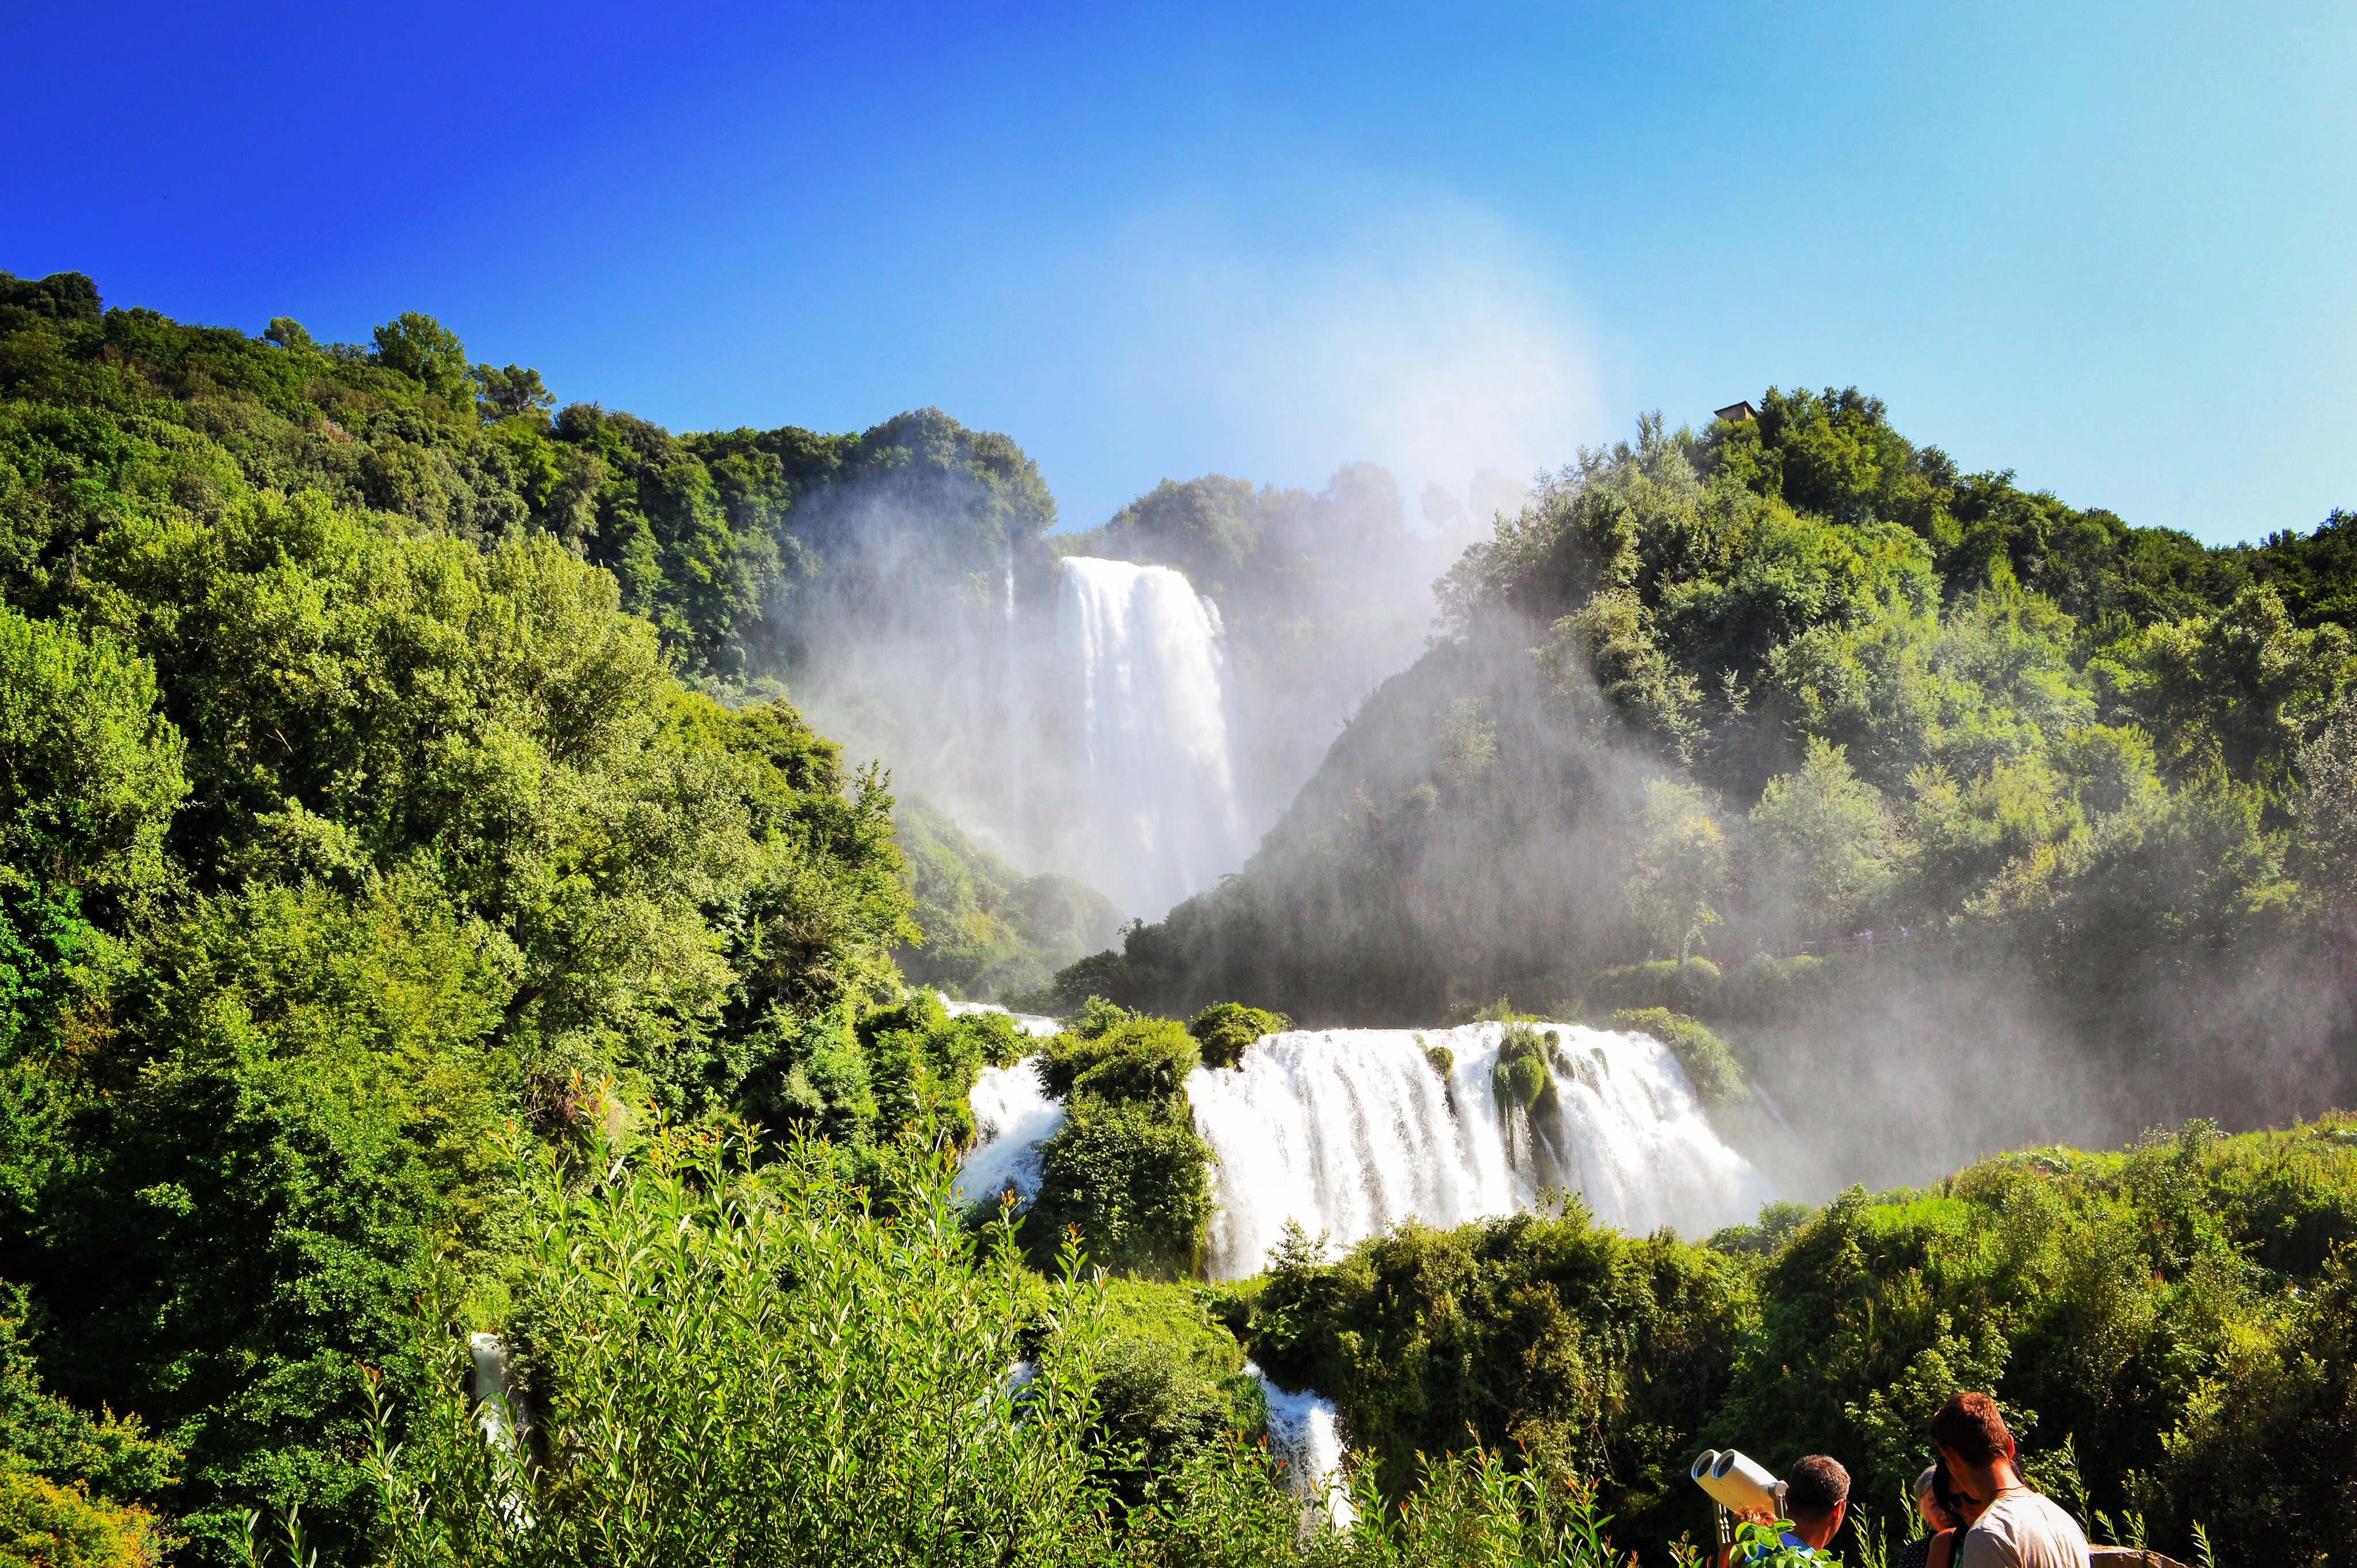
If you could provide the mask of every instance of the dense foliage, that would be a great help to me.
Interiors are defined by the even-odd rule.
[[[414,314],[379,329],[373,346],[319,345],[285,320],[261,339],[114,309],[74,276],[6,284],[0,361],[0,1277],[28,1294],[10,1366],[9,1453],[49,1481],[168,1513],[191,1562],[242,1556],[245,1509],[299,1502],[315,1541],[344,1552],[364,1516],[362,1366],[421,1376],[401,1315],[437,1249],[454,1261],[470,1314],[497,1320],[519,1274],[512,1176],[485,1140],[504,1121],[558,1148],[644,1121],[735,1112],[827,1130],[854,1170],[911,1119],[959,1131],[972,1073],[1014,1051],[1006,1020],[949,1020],[928,994],[901,1002],[893,952],[918,940],[887,788],[746,677],[766,612],[793,583],[823,583],[838,523],[824,513],[845,482],[967,491],[974,518],[1028,506],[1019,453],[924,413],[866,437],[688,436],[579,403],[555,415],[535,373],[468,365],[455,336]],[[1014,476],[1011,500],[957,465]],[[112,1406],[146,1424],[76,1415]]]
[[[887,1169],[888,1203],[841,1183],[831,1157],[807,1147],[765,1164],[728,1135],[665,1133],[636,1162],[597,1158],[597,1180],[576,1184],[544,1156],[524,1183],[537,1269],[522,1308],[511,1395],[476,1408],[462,1395],[468,1355],[436,1306],[422,1315],[425,1355],[447,1362],[403,1452],[382,1437],[373,1466],[381,1489],[378,1547],[392,1564],[776,1563],[1313,1565],[1605,1568],[1611,1560],[1577,1494],[1533,1489],[1486,1455],[1438,1464],[1405,1514],[1389,1515],[1363,1477],[1364,1523],[1310,1534],[1265,1454],[1228,1435],[1231,1409],[1202,1373],[1236,1365],[1237,1352],[1199,1310],[1172,1310],[1085,1276],[1072,1250],[1046,1284],[1023,1268],[1010,1230],[996,1226],[984,1244],[958,1220],[946,1163],[904,1149]]]
[[[1243,1332],[1254,1356],[1278,1377],[1329,1390],[1394,1487],[1407,1481],[1415,1454],[1460,1446],[1469,1431],[1541,1472],[1598,1480],[1627,1539],[1655,1540],[1706,1520],[1684,1469],[1701,1448],[1738,1445],[1780,1472],[1804,1453],[1833,1453],[1852,1471],[1857,1507],[1896,1528],[1902,1488],[1929,1459],[1923,1426],[1957,1387],[1992,1389],[2011,1413],[2040,1486],[2081,1509],[2097,1538],[2135,1529],[2190,1560],[2198,1521],[2230,1560],[2336,1561],[2357,1541],[2349,1464],[2357,1422],[2346,1314],[2357,1225],[2357,1125],[2345,1116],[2286,1133],[2222,1137],[2201,1123],[2111,1155],[2047,1150],[1989,1161],[1925,1191],[1846,1194],[1814,1215],[1788,1207],[1700,1247],[1600,1230],[1578,1206],[1442,1232],[1411,1223],[1329,1262],[1297,1232],[1240,1302]]]
[[[1054,972],[1117,939],[1121,912],[1104,896],[1073,879],[1047,872],[1027,878],[999,857],[974,843],[957,823],[920,797],[902,795],[895,818],[899,845],[909,870],[923,942],[897,954],[902,972],[912,982],[935,985],[954,995],[985,1000],[1047,989]]]
[[[1165,1279],[1196,1273],[1212,1206],[1205,1144],[1194,1131],[1185,1079],[1202,1060],[1199,1044],[1179,1024],[1100,1006],[1049,1042],[1038,1065],[1044,1089],[1065,1103],[1064,1123],[1040,1149],[1042,1180],[1025,1221],[1035,1255],[1049,1257],[1067,1233],[1076,1236],[1092,1258],[1125,1273]]]
[[[1283,1015],[1234,1001],[1211,1004],[1188,1022],[1188,1032],[1199,1044],[1204,1064],[1215,1068],[1234,1067],[1244,1048],[1265,1036],[1289,1029],[1291,1021]]]

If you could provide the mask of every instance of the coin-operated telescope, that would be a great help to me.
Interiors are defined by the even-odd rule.
[[[1743,1512],[1766,1511],[1779,1520],[1785,1517],[1786,1484],[1739,1451],[1706,1451],[1694,1463],[1689,1476],[1710,1495],[1716,1504],[1715,1516],[1718,1545],[1725,1546],[1732,1542],[1735,1516]]]

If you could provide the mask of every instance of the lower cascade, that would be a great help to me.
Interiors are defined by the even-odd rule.
[[[1245,1049],[1234,1069],[1196,1069],[1186,1080],[1196,1130],[1212,1151],[1215,1208],[1207,1240],[1206,1271],[1212,1279],[1243,1278],[1261,1268],[1289,1221],[1342,1249],[1412,1217],[1444,1228],[1533,1207],[1550,1189],[1580,1195],[1598,1222],[1634,1234],[1668,1226],[1692,1238],[1750,1219],[1777,1195],[1764,1175],[1717,1136],[1674,1055],[1652,1036],[1549,1023],[1528,1027],[1542,1054],[1505,1062],[1506,1026],[1488,1022],[1440,1030],[1300,1030],[1268,1036]],[[978,1133],[958,1184],[970,1201],[1013,1187],[1027,1198],[1039,1185],[1039,1148],[1063,1122],[1063,1106],[1045,1094],[1030,1059],[981,1073],[970,1095]]]
[[[1289,1219],[1344,1248],[1411,1217],[1445,1228],[1530,1207],[1549,1188],[1581,1194],[1598,1222],[1635,1234],[1669,1225],[1692,1237],[1751,1219],[1775,1194],[1764,1176],[1717,1135],[1674,1057],[1652,1037],[1564,1025],[1535,1026],[1544,1047],[1543,1091],[1526,1106],[1499,1084],[1504,1026],[1492,1022],[1448,1029],[1293,1031],[1262,1038],[1229,1070],[1197,1069],[1187,1080],[1196,1127],[1218,1160],[1207,1262],[1212,1278],[1239,1278],[1259,1270]]]
[[[1265,1402],[1270,1451],[1282,1466],[1286,1483],[1308,1514],[1319,1509],[1335,1527],[1347,1530],[1357,1517],[1344,1484],[1345,1452],[1337,1423],[1337,1410],[1333,1402],[1312,1392],[1287,1392],[1270,1380],[1256,1364],[1247,1359],[1243,1370],[1256,1380]]]

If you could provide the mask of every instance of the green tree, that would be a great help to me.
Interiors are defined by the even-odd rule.
[[[2336,624],[2308,629],[2296,626],[2272,586],[2245,587],[2216,614],[2147,628],[2107,650],[2095,667],[2119,704],[2146,725],[2159,745],[2164,767],[2179,779],[2222,764],[2234,778],[2275,785],[2284,779],[2302,741],[2357,670],[2348,634]]]
[[[485,364],[473,367],[472,377],[481,391],[478,401],[487,418],[502,419],[533,413],[544,414],[554,407],[554,396],[548,392],[538,371],[511,364],[502,369]]]
[[[1684,962],[1697,937],[1718,919],[1717,902],[1723,898],[1728,884],[1728,847],[1706,795],[1698,786],[1655,779],[1646,784],[1624,891],[1633,916],[1660,948],[1673,948]]]
[[[1882,895],[1893,879],[1894,827],[1878,791],[1857,778],[1842,748],[1813,736],[1801,769],[1771,779],[1749,817],[1754,901],[1790,908],[1802,928],[1820,930],[1838,928]]]
[[[116,1505],[33,1475],[0,1470],[0,1563],[9,1568],[147,1568],[160,1561],[166,1541],[155,1520],[143,1509]]]
[[[378,361],[455,403],[469,385],[470,373],[464,349],[457,335],[430,317],[410,310],[372,330]]]
[[[134,897],[154,888],[164,875],[163,843],[173,814],[188,791],[181,736],[157,711],[157,690],[153,665],[105,633],[91,639],[62,626],[35,621],[0,604],[0,875],[113,897]]]
[[[1200,1043],[1204,1065],[1218,1069],[1236,1066],[1243,1050],[1263,1037],[1290,1029],[1292,1022],[1283,1015],[1229,1001],[1205,1008],[1188,1023],[1188,1032]]]
[[[2315,736],[2304,746],[2299,758],[2300,775],[2307,787],[2305,822],[2309,873],[2336,903],[2343,918],[2357,918],[2357,691],[2344,693]]]

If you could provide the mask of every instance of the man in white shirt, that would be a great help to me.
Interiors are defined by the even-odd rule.
[[[1964,1537],[1956,1568],[2090,1568],[2089,1546],[2078,1524],[2060,1507],[2028,1487],[2017,1469],[2015,1443],[1993,1399],[1984,1392],[1961,1392],[1953,1396],[1933,1417],[1928,1433],[1946,1464],[1953,1481],[1967,1495],[1988,1505]]]

